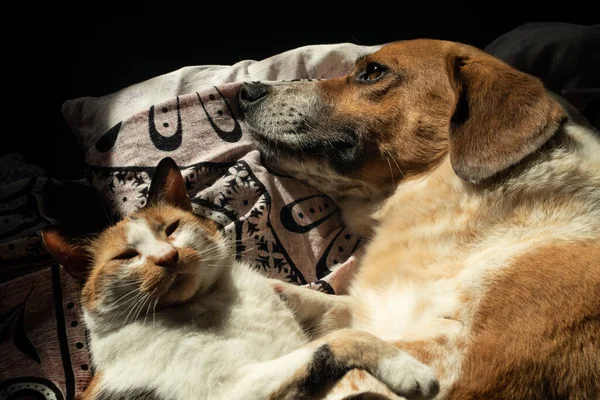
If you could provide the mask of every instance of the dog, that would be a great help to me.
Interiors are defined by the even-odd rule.
[[[357,61],[354,70],[346,76],[325,80],[275,84],[249,83],[240,88],[239,104],[254,141],[271,167],[299,178],[331,196],[339,205],[346,225],[369,238],[348,295],[331,296],[282,284],[278,289],[308,327],[319,333],[348,325],[388,340],[434,368],[440,382],[439,399],[597,399],[600,392],[600,134],[579,122],[559,98],[547,91],[539,79],[515,69],[477,48],[454,42],[422,39],[391,43]],[[358,372],[340,383],[339,393],[358,393],[372,390],[365,373]]]

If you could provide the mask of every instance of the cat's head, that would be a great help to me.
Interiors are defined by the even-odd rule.
[[[186,302],[196,295],[211,288],[223,273],[229,256],[224,242],[213,222],[193,214],[190,200],[186,192],[185,181],[173,159],[165,158],[158,165],[153,176],[146,206],[107,229],[86,243],[71,239],[55,226],[44,228],[43,235],[46,246],[50,252],[71,275],[81,277],[85,281],[82,292],[82,304],[88,312],[103,314],[122,312],[122,319],[130,312],[134,314],[139,311],[136,307],[163,307]]]

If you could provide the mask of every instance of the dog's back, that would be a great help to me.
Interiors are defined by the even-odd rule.
[[[593,398],[600,392],[600,143],[595,132],[568,123],[548,147],[499,181],[473,191],[454,175],[450,165],[442,166],[430,175],[407,186],[390,198],[380,217],[381,225],[363,260],[363,265],[352,289],[356,303],[354,326],[391,340],[436,368],[442,383],[442,394],[452,398],[569,398],[569,394],[578,393],[574,398]]]
[[[521,173],[522,177],[507,180],[506,188],[514,193],[501,193],[487,211],[491,214],[504,206],[508,223],[498,225],[508,240],[506,253],[510,254],[509,246],[523,247],[509,256],[500,268],[481,280],[488,285],[474,310],[468,339],[463,353],[462,368],[450,392],[449,398],[578,398],[587,399],[600,397],[600,145],[594,133],[582,127],[566,126],[567,132],[549,155]],[[498,247],[497,254],[504,253]]]

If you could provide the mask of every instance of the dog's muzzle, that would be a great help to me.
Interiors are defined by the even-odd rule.
[[[258,104],[262,100],[266,97],[270,90],[270,86],[260,83],[245,83],[240,90],[239,95],[239,103],[241,108],[244,112],[254,105]]]

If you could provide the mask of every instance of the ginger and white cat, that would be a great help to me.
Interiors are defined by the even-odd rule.
[[[227,252],[225,242],[211,221],[199,218],[191,212],[191,202],[185,191],[185,183],[177,166],[169,157],[158,165],[151,184],[147,206],[106,230],[85,246],[69,239],[56,227],[45,228],[43,236],[48,249],[71,274],[85,276],[82,301],[95,375],[92,383],[80,398],[87,399],[290,399],[327,398],[327,388],[352,368],[363,369],[383,382],[396,394],[411,398],[431,398],[438,392],[438,383],[430,369],[394,346],[365,332],[347,329],[336,330],[319,338],[311,338],[309,324],[315,317],[292,313],[278,292],[288,284],[268,279],[239,262]]]

